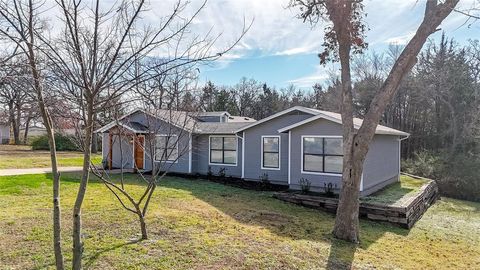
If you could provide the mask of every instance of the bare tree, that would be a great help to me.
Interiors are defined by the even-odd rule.
[[[49,49],[44,51],[51,64],[54,75],[62,83],[58,89],[59,93],[72,102],[74,110],[80,115],[83,128],[81,132],[81,144],[84,159],[82,176],[73,211],[73,269],[81,269],[81,261],[83,250],[81,210],[90,175],[90,159],[95,116],[110,100],[118,98],[138,86],[153,78],[150,71],[159,66],[166,66],[165,73],[178,67],[198,62],[214,60],[230,50],[237,42],[226,48],[212,53],[212,47],[217,37],[205,36],[194,36],[189,40],[185,38],[192,21],[204,7],[205,3],[190,17],[184,18],[181,13],[188,4],[180,1],[174,5],[170,14],[161,20],[159,26],[145,25],[141,15],[146,11],[145,1],[134,1],[122,0],[106,6],[99,0],[93,1],[92,8],[81,1],[56,0],[58,6],[61,10],[64,32],[54,44],[40,35],[44,46]],[[176,46],[174,57],[162,55],[158,64],[146,69],[137,69],[137,65],[155,57],[161,50],[177,44],[178,39],[183,40],[180,46]],[[246,28],[245,24],[240,36],[244,35]]]
[[[339,60],[341,68],[342,100],[343,147],[344,153],[342,177],[342,185],[333,234],[338,238],[355,242],[359,242],[359,224],[358,220],[359,200],[359,190],[363,164],[371,142],[380,119],[387,106],[394,96],[401,81],[416,63],[416,58],[429,36],[436,31],[441,22],[450,14],[457,4],[459,0],[447,0],[441,3],[435,0],[427,0],[424,17],[415,34],[402,51],[372,101],[360,127],[355,127],[353,123],[353,101],[351,67],[350,63],[351,53],[361,53],[366,46],[365,39],[366,26],[363,22],[363,4],[361,0],[352,1],[330,0],[318,1],[314,0],[302,1],[293,0],[290,5],[300,7],[300,18],[315,24],[321,20],[328,22],[325,28],[325,51],[319,55],[322,63],[333,60]]]
[[[38,2],[32,0],[26,1],[17,0],[7,1],[0,1],[0,35],[10,42],[16,45],[21,53],[27,58],[28,67],[31,73],[32,83],[32,90],[38,104],[44,125],[46,129],[49,143],[53,180],[53,241],[55,256],[56,269],[64,269],[64,261],[61,246],[61,222],[60,195],[59,191],[60,187],[60,177],[57,166],[57,160],[54,133],[51,116],[48,108],[45,103],[44,94],[45,96],[41,66],[39,64],[39,58],[37,34],[42,32],[43,23],[40,19],[40,9],[42,5]]]
[[[195,127],[195,112],[156,109],[150,112],[142,111],[145,121],[141,133],[132,132],[130,125],[130,119],[126,117],[115,120],[115,126],[109,130],[109,148],[117,147],[119,157],[113,157],[112,150],[109,154],[105,167],[112,169],[114,161],[121,171],[120,175],[116,174],[110,174],[106,168],[101,169],[91,165],[92,173],[99,178],[112,193],[124,209],[136,215],[139,221],[141,233],[141,240],[149,239],[145,219],[152,196],[158,184],[163,178],[178,161],[188,155],[192,151],[191,147],[192,133]],[[139,176],[145,187],[139,198],[135,198],[124,183],[126,161],[135,154],[131,153],[139,149],[146,154],[150,170],[144,170],[143,165],[147,160],[138,161],[134,157],[132,161],[134,170]],[[143,171],[152,171],[148,175]]]

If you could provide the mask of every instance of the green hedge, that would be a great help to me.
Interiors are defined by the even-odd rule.
[[[72,136],[59,134],[55,134],[55,138],[56,148],[57,151],[77,151],[80,149],[75,145],[74,141],[74,139]],[[33,140],[31,144],[33,150],[49,150],[48,138],[46,134],[41,136],[37,137]]]

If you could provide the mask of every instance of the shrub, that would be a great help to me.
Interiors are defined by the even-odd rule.
[[[309,192],[311,188],[311,183],[308,179],[304,178],[301,178],[299,181],[299,185],[300,183],[302,193],[305,194],[309,193]]]
[[[268,173],[264,173],[259,177],[261,182],[265,184],[269,184],[270,183]]]
[[[226,175],[226,169],[224,168],[220,168],[218,172],[218,175],[220,179],[225,179]]]
[[[414,158],[405,160],[402,164],[402,171],[411,174],[429,178],[434,178],[438,172],[441,166],[441,161],[438,154],[428,151],[423,151],[415,153]]]
[[[72,136],[59,134],[55,134],[55,138],[56,150],[59,151],[78,151],[79,149],[75,143],[74,144],[74,139]],[[48,138],[46,134],[41,136],[37,137],[33,140],[31,144],[33,150],[49,150]]]
[[[337,187],[336,183],[334,186],[332,183],[324,183],[324,187],[325,195],[328,197],[335,197],[334,188],[336,189]]]
[[[480,159],[476,153],[456,153],[452,155],[447,153],[441,152],[436,153],[427,151],[415,153],[414,158],[403,161],[402,166],[402,171],[412,174],[433,179],[437,182],[441,195],[461,199],[480,201]]]
[[[208,166],[207,177],[207,179],[212,179],[214,174],[213,173],[211,166]]]

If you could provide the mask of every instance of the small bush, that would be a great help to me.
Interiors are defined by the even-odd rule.
[[[338,188],[337,187],[336,183],[334,186],[332,183],[324,183],[324,187],[325,195],[328,197],[334,197],[336,196],[334,192],[334,189]]]
[[[268,173],[264,173],[259,177],[261,182],[265,184],[266,184],[270,183]]]
[[[300,187],[301,185],[301,190],[303,194],[308,194],[310,191],[311,187],[311,183],[308,179],[304,178],[301,178],[299,181]]]
[[[74,141],[74,138],[71,136],[59,134],[55,134],[55,138],[56,150],[59,151],[77,151],[80,149],[75,145]],[[38,137],[37,137],[33,140],[31,144],[33,150],[50,150],[49,146],[48,139],[47,135],[43,135]]]
[[[441,161],[438,154],[428,151],[423,151],[415,154],[414,158],[406,160],[402,162],[402,171],[411,174],[429,178],[434,178],[438,172],[441,166]]]
[[[224,168],[220,168],[218,172],[218,177],[221,179],[225,179],[226,177],[226,169]]]
[[[453,198],[480,201],[480,159],[476,153],[456,153],[452,155],[442,152],[435,153],[427,151],[423,151],[415,154],[414,158],[406,160],[402,162],[402,171],[408,173],[436,180],[441,194]]]

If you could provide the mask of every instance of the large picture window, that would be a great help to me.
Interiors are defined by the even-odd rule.
[[[227,137],[215,136],[211,136],[210,139],[210,163],[215,164],[224,164],[235,165],[237,162],[237,138],[232,136]]]
[[[262,137],[262,168],[269,169],[279,169],[280,167],[280,137],[278,136],[264,136],[266,137]]]
[[[171,161],[169,162],[176,161],[178,158],[178,137],[175,135],[157,135],[156,139],[155,150],[155,160],[158,161]]]
[[[343,163],[343,142],[342,138],[314,137],[303,137],[303,147],[302,151],[303,159],[303,171],[307,172],[330,173],[342,173]]]

